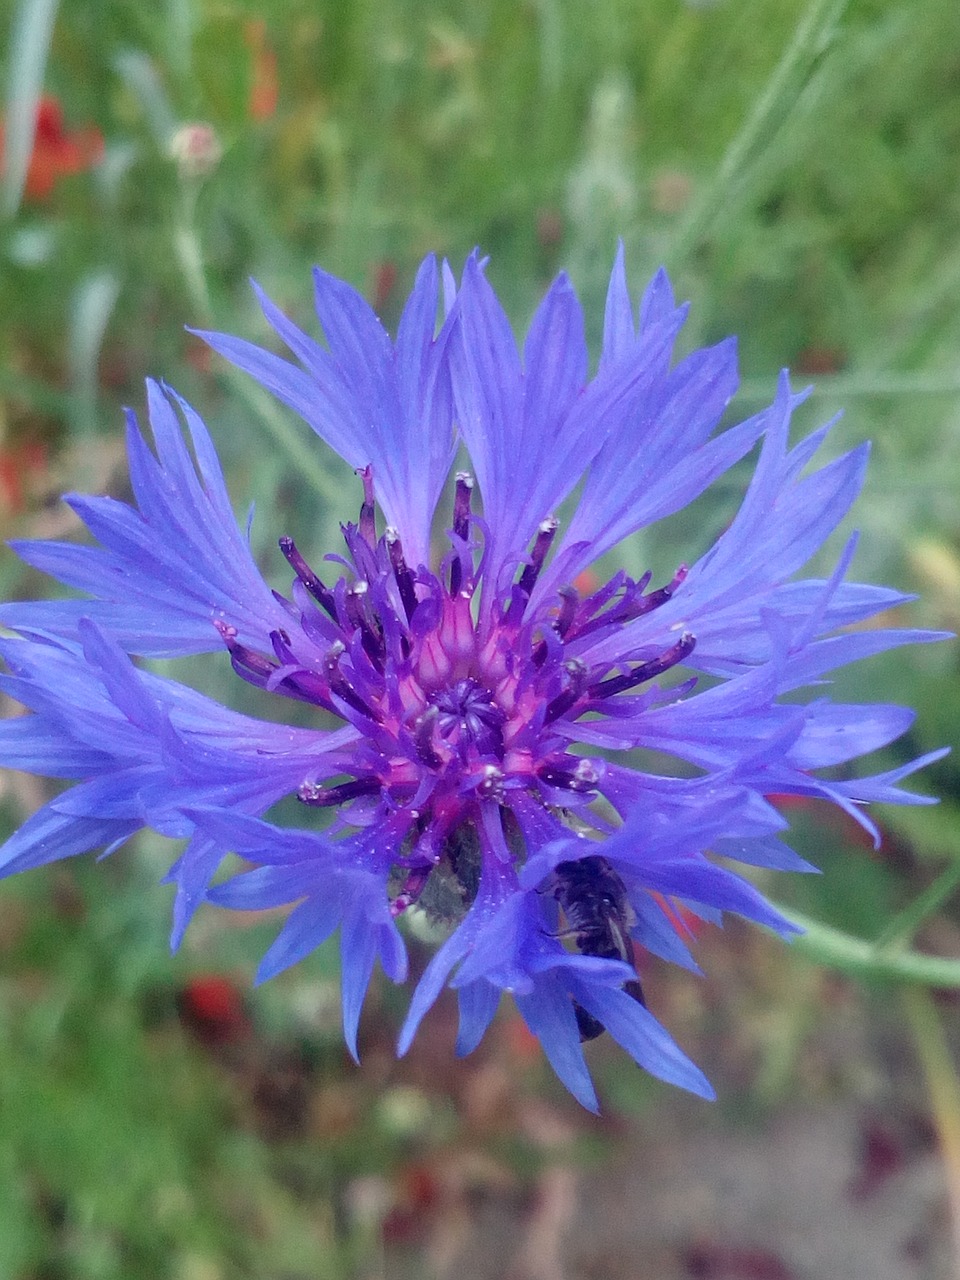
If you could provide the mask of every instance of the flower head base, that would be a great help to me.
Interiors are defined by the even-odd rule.
[[[611,280],[599,373],[589,380],[582,317],[570,284],[560,276],[535,315],[522,355],[476,257],[468,262],[459,289],[447,272],[445,319],[436,333],[437,268],[423,264],[393,344],[353,290],[318,271],[315,295],[328,346],[315,344],[261,296],[266,316],[300,362],[299,368],[238,338],[205,334],[213,347],[261,380],[359,470],[363,499],[336,576],[318,574],[287,536],[278,545],[294,579],[288,596],[265,586],[231,512],[215,453],[201,421],[168,390],[149,388],[156,457],[130,419],[128,438],[137,510],[103,499],[69,497],[103,548],[29,542],[19,554],[92,598],[4,607],[0,617],[23,637],[3,642],[7,691],[35,712],[0,727],[0,756],[6,764],[79,780],[16,833],[0,853],[6,873],[125,838],[143,824],[190,841],[169,875],[176,885],[175,942],[201,899],[241,909],[296,903],[258,972],[265,979],[298,960],[340,927],[345,1037],[355,1054],[360,1007],[376,959],[395,981],[407,976],[399,921],[423,912],[447,934],[416,988],[399,1042],[402,1052],[447,981],[459,993],[459,1053],[475,1047],[508,990],[560,1076],[586,1107],[597,1106],[580,1043],[607,1031],[651,1073],[707,1096],[711,1088],[646,1008],[632,944],[695,969],[676,922],[678,905],[716,923],[730,910],[788,935],[793,927],[709,852],[777,869],[810,869],[780,840],[785,823],[767,795],[824,796],[859,816],[864,800],[920,801],[895,785],[923,761],[857,782],[829,780],[817,772],[889,743],[911,723],[908,710],[781,699],[843,663],[936,633],[840,630],[900,601],[896,593],[845,581],[853,540],[830,579],[793,578],[850,507],[863,473],[862,449],[803,475],[825,431],[788,448],[792,396],[785,376],[770,409],[719,434],[716,427],[737,383],[731,342],[670,363],[682,318],[663,272],[650,284],[635,322],[619,256]],[[578,575],[625,536],[687,504],[762,439],[758,468],[732,525],[699,561],[659,583],[618,573],[593,591],[576,590]],[[225,646],[239,676],[269,693],[317,708],[317,727],[297,729],[234,714],[180,684],[139,671],[128,654],[185,655]],[[455,475],[442,544],[432,556],[431,529],[458,442],[470,452],[473,473]],[[303,827],[280,827],[264,819],[274,802],[293,793],[303,803]],[[212,890],[208,882],[228,850],[257,866]],[[626,753],[642,746],[675,763],[661,774],[635,769]],[[565,530],[553,515],[583,477],[582,494]]]

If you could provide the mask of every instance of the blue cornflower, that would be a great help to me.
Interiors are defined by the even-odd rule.
[[[810,869],[781,839],[786,823],[765,797],[781,793],[828,798],[876,833],[861,809],[864,801],[923,802],[896,785],[930,758],[856,782],[821,773],[889,743],[909,728],[912,712],[892,705],[846,706],[823,696],[824,676],[838,666],[898,645],[940,638],[930,631],[844,629],[904,601],[895,591],[844,581],[855,543],[852,538],[829,579],[795,578],[849,509],[863,478],[865,447],[806,472],[828,429],[788,447],[795,396],[784,374],[771,407],[737,426],[717,431],[738,380],[732,340],[672,362],[672,348],[685,317],[661,271],[647,289],[635,319],[620,251],[610,280],[599,369],[590,379],[582,313],[569,280],[559,276],[536,312],[521,352],[477,257],[468,260],[460,287],[444,273],[445,318],[437,331],[439,276],[432,258],[422,264],[394,343],[355,290],[317,270],[315,299],[327,346],[314,342],[260,294],[265,315],[299,364],[219,333],[205,340],[290,406],[361,475],[360,520],[343,527],[347,555],[323,578],[286,536],[278,544],[294,578],[287,596],[266,586],[234,517],[211,439],[196,414],[166,386],[147,386],[154,453],[129,415],[128,446],[135,508],[108,498],[67,496],[101,546],[21,542],[19,555],[89,598],[5,605],[4,690],[34,713],[0,725],[0,759],[8,766],[75,781],[13,835],[0,852],[4,874],[124,840],[144,825],[189,842],[168,876],[175,883],[174,944],[201,899],[246,910],[296,903],[258,970],[262,980],[295,963],[340,927],[345,1038],[355,1054],[359,1011],[376,959],[396,982],[406,978],[406,949],[396,921],[417,912],[447,934],[416,988],[400,1039],[401,1052],[448,981],[460,998],[459,1052],[475,1047],[508,990],[560,1077],[586,1107],[597,1105],[580,1044],[606,1030],[649,1072],[707,1096],[711,1087],[645,1007],[631,944],[696,969],[674,922],[676,904],[716,923],[730,910],[786,935],[794,929],[750,884],[707,854],[778,869]],[[760,442],[759,459],[737,515],[713,548],[662,584],[617,573],[600,587],[577,587],[589,566],[626,537],[687,505]],[[240,678],[316,710],[315,727],[294,727],[233,713],[184,685],[139,669],[130,656],[190,656],[225,647]],[[304,804],[304,828],[277,827],[263,815],[292,793]],[[223,855],[233,850],[257,866],[210,889]],[[655,750],[659,773],[638,767],[635,748]],[[472,472],[448,476],[459,447],[470,455]],[[565,529],[554,515],[582,484]]]

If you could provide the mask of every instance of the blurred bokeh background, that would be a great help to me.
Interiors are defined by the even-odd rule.
[[[740,335],[743,417],[770,399],[781,366],[814,385],[801,430],[844,410],[830,448],[873,438],[873,463],[858,511],[858,576],[921,593],[899,623],[956,627],[960,614],[960,9],[954,0],[470,0],[6,0],[0,299],[0,535],[69,536],[76,526],[57,496],[70,487],[125,494],[120,407],[141,405],[144,375],[166,377],[201,410],[223,455],[238,513],[257,501],[253,538],[267,575],[285,581],[275,538],[286,532],[317,562],[359,500],[354,481],[300,423],[210,356],[184,325],[213,326],[265,341],[248,276],[309,328],[312,263],[352,280],[393,325],[422,255],[434,250],[458,265],[477,243],[491,256],[489,275],[521,329],[551,276],[569,269],[596,336],[618,235],[636,288],[663,262],[692,308],[686,347]],[[176,957],[166,947],[171,892],[158,881],[177,850],[147,837],[97,867],[90,859],[33,872],[0,889],[0,1280],[338,1280],[342,1277],[549,1280],[940,1280],[960,1268],[960,1087],[954,1065],[960,961],[960,776],[948,757],[920,780],[941,806],[881,812],[882,849],[834,814],[793,806],[798,845],[826,874],[762,882],[765,890],[822,927],[792,949],[735,923],[699,936],[703,980],[640,959],[652,1008],[714,1080],[721,1101],[706,1105],[650,1080],[603,1040],[589,1050],[605,1109],[595,1120],[562,1092],[517,1018],[506,1009],[471,1059],[452,1059],[452,1009],[442,1001],[404,1062],[392,1053],[406,994],[375,983],[362,1021],[362,1067],[341,1046],[335,947],[255,991],[251,973],[277,922],[202,910]],[[920,709],[915,729],[878,767],[955,740],[960,711],[955,646],[877,657],[840,685],[843,696],[908,701]],[[667,572],[708,544],[733,512],[746,473],[736,471],[691,512],[625,547],[628,568]],[[7,773],[0,794],[3,835],[44,799],[44,783]],[[43,594],[52,588],[5,552],[0,577],[4,598]],[[237,707],[248,693],[214,661],[190,675]],[[908,948],[943,960],[935,985],[897,980]]]

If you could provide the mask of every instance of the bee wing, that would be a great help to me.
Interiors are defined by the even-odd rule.
[[[611,940],[614,944],[620,957],[635,969],[635,958],[631,940],[619,915],[611,915],[607,923]],[[625,982],[623,990],[632,998],[645,1007],[646,1003],[639,978]]]
[[[611,913],[606,922],[610,938],[620,958],[633,968],[635,964],[631,940],[618,913]]]

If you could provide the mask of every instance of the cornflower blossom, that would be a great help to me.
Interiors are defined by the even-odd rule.
[[[314,295],[327,346],[311,340],[260,293],[263,312],[298,364],[234,337],[208,333],[205,341],[293,409],[358,472],[359,521],[342,526],[346,549],[322,577],[288,536],[278,542],[293,579],[286,596],[266,585],[233,514],[216,454],[199,416],[168,387],[147,384],[153,451],[130,413],[127,436],[135,508],[107,497],[66,497],[100,544],[15,543],[21,557],[89,598],[5,605],[4,690],[34,713],[0,725],[0,762],[73,783],[20,827],[0,851],[4,875],[102,846],[111,852],[142,826],[188,842],[167,877],[175,884],[173,944],[202,900],[249,911],[295,903],[257,972],[263,980],[294,964],[340,928],[344,1033],[355,1056],[359,1012],[376,960],[397,983],[408,973],[400,920],[413,913],[446,933],[415,989],[398,1044],[401,1053],[447,982],[459,995],[458,1053],[476,1047],[507,990],[562,1081],[588,1109],[597,1105],[581,1044],[606,1029],[647,1072],[708,1097],[711,1087],[646,1008],[631,945],[696,970],[676,922],[687,911],[716,924],[730,911],[789,936],[795,928],[725,861],[786,870],[811,870],[781,839],[787,823],[765,797],[781,794],[829,799],[875,833],[865,802],[923,802],[896,785],[933,756],[862,779],[826,772],[889,743],[909,728],[912,712],[890,704],[850,705],[826,697],[824,677],[836,667],[903,644],[939,639],[932,631],[848,628],[904,601],[897,591],[845,581],[855,542],[850,538],[829,578],[795,577],[848,511],[863,479],[866,446],[809,470],[827,427],[789,447],[790,415],[800,401],[783,374],[771,407],[733,427],[717,430],[738,382],[734,341],[671,359],[685,315],[661,270],[633,311],[620,250],[610,279],[599,368],[591,379],[581,308],[567,277],[559,276],[536,311],[521,351],[476,255],[467,262],[459,288],[443,269],[443,323],[437,327],[440,275],[432,258],[422,264],[393,342],[357,292],[318,269]],[[698,561],[662,582],[618,572],[596,589],[571,585],[623,539],[686,506],[759,443],[757,466],[732,523]],[[137,667],[130,656],[181,657],[226,648],[238,676],[274,697],[308,704],[316,723],[301,728],[241,715],[178,682]],[[263,816],[290,794],[303,802],[303,826],[277,826]],[[209,882],[228,851],[256,865],[222,884]],[[449,474],[459,448],[470,455],[472,473]],[[563,528],[554,516],[580,486]]]

